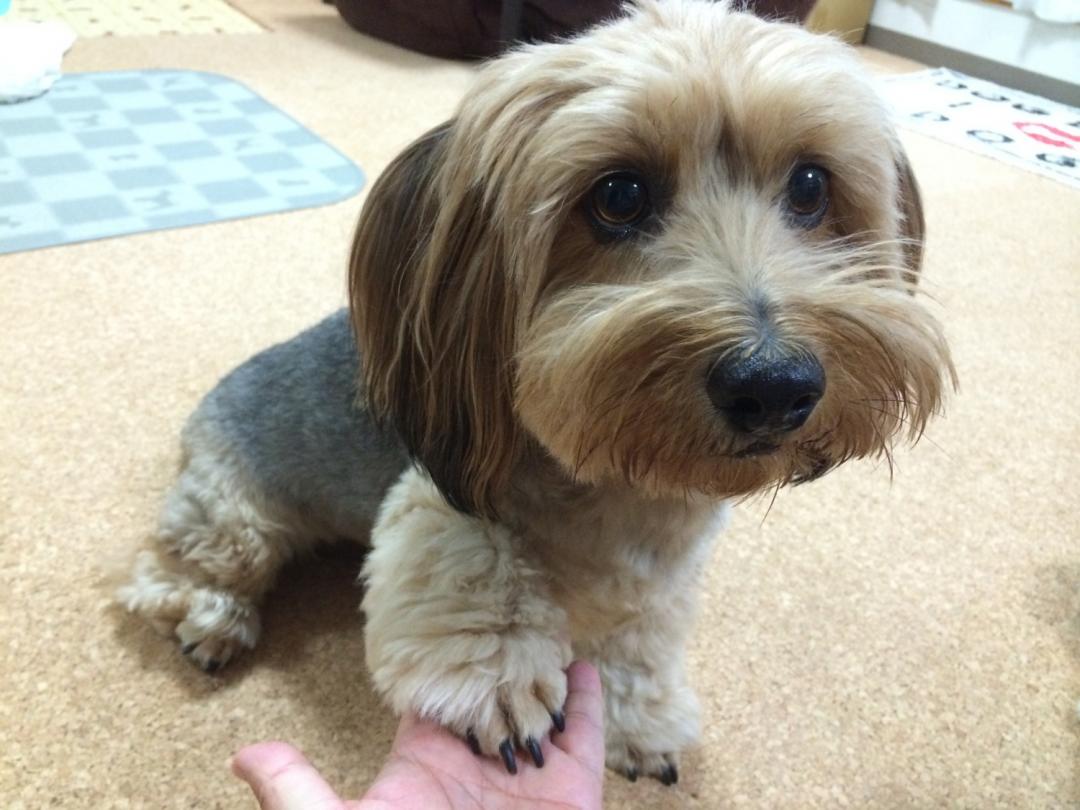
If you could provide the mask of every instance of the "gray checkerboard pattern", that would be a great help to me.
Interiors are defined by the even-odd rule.
[[[145,231],[193,225],[340,202],[359,191],[365,179],[360,169],[346,157],[240,83],[219,75],[188,71],[156,70],[150,71],[74,74],[63,77],[46,95],[32,101],[0,106],[0,254]]]

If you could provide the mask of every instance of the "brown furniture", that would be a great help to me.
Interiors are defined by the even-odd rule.
[[[486,58],[494,55],[514,41],[540,41],[565,36],[619,12],[620,0],[337,0],[336,5],[342,17],[355,29],[384,40],[431,55],[450,58]],[[804,21],[814,4],[814,0],[750,0],[749,8],[761,16]]]

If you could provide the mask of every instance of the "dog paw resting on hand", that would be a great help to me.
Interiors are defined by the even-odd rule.
[[[544,764],[539,741],[550,731],[564,728],[563,707],[567,692],[565,670],[571,659],[565,612],[552,601],[542,576],[519,557],[514,536],[504,527],[466,516],[450,507],[425,475],[411,470],[388,494],[380,520],[373,533],[378,539],[364,566],[367,664],[377,687],[398,712],[411,711],[437,721],[469,742],[477,753],[500,756],[510,772],[517,773],[516,750],[526,751],[538,767]]]

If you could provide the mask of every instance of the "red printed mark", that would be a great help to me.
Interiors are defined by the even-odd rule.
[[[1050,125],[1039,122],[1014,122],[1014,126],[1027,136],[1043,144],[1063,148],[1074,148],[1073,143],[1080,143],[1080,136],[1069,133]],[[1051,135],[1045,134],[1041,131],[1051,133]]]

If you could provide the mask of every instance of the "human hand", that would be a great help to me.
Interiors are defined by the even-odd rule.
[[[605,755],[600,677],[592,664],[575,661],[568,670],[568,696],[565,708],[566,730],[542,741],[543,768],[534,767],[528,757],[521,757],[522,765],[517,775],[508,774],[500,761],[474,756],[466,743],[433,722],[410,715],[402,718],[388,761],[362,800],[342,800],[298,750],[285,743],[271,742],[250,745],[234,755],[231,765],[234,774],[249,784],[262,810],[458,810],[462,808],[533,809],[552,807],[596,810],[600,809]]]

